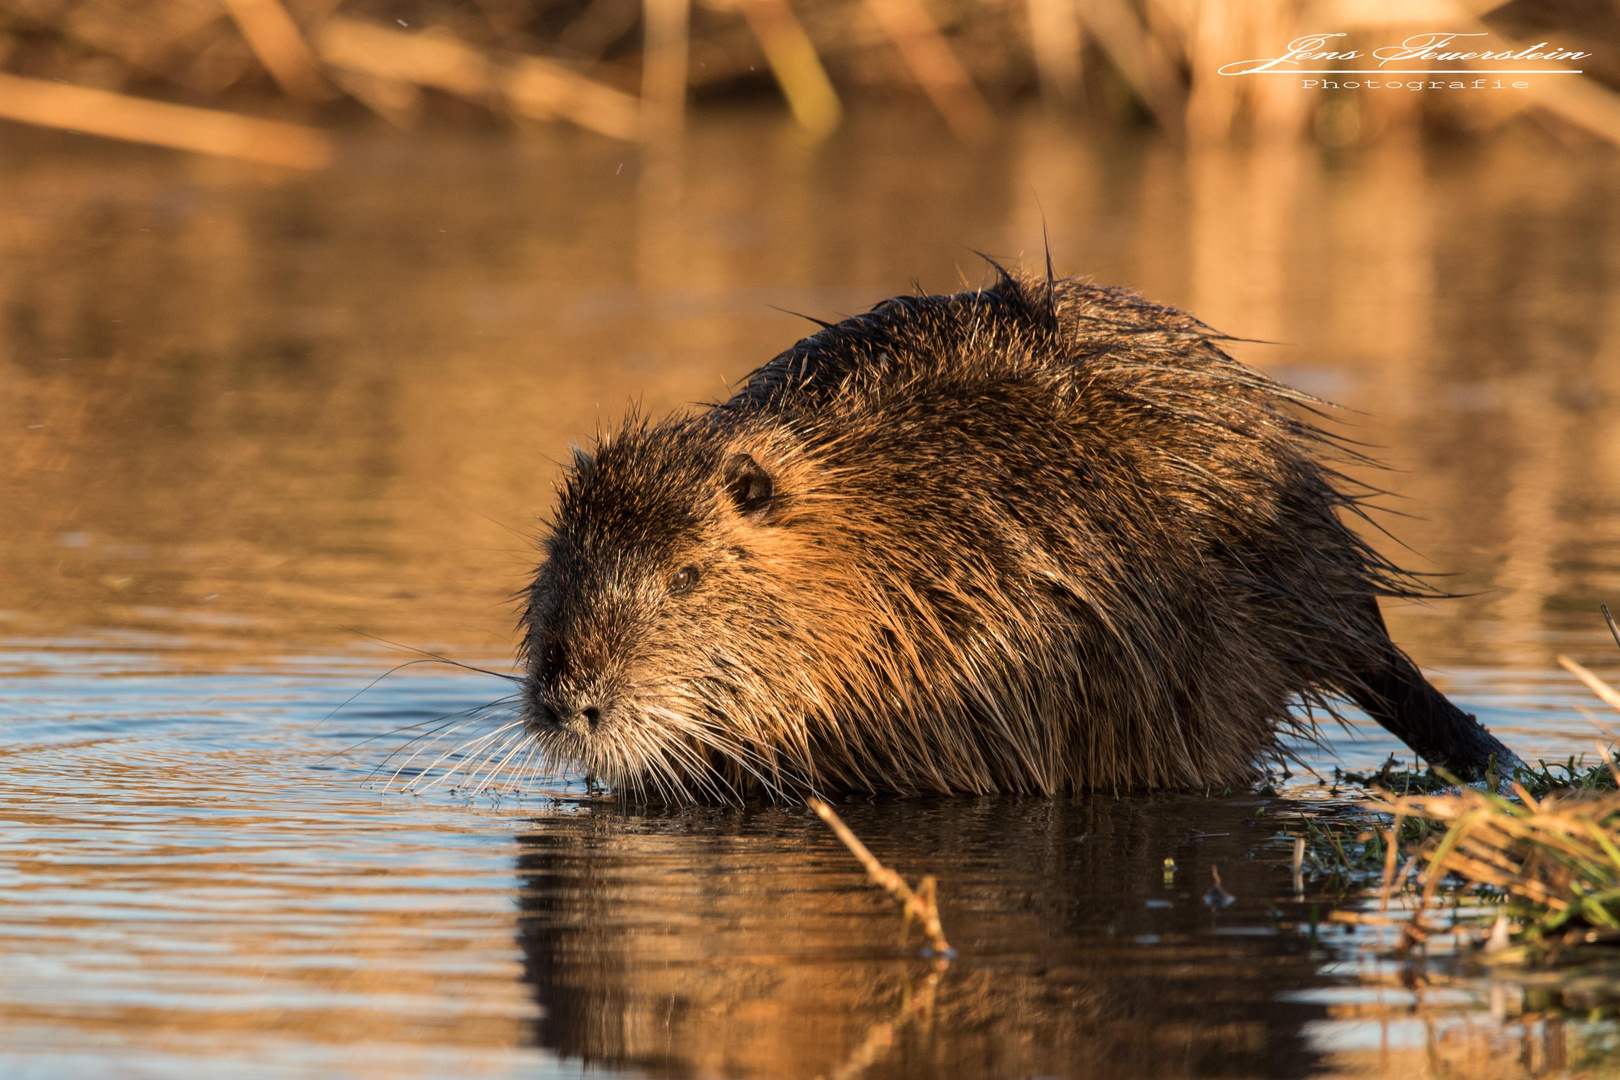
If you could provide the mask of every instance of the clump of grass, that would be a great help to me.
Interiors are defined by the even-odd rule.
[[[1534,765],[1518,764],[1500,774],[1493,773],[1487,777],[1486,787],[1498,791],[1504,781],[1514,782],[1539,799],[1557,792],[1611,790],[1616,788],[1615,776],[1601,760],[1593,762],[1585,753],[1550,763],[1540,758]],[[1393,753],[1378,771],[1365,773],[1345,772],[1335,779],[1356,786],[1404,795],[1440,793],[1456,786],[1455,779],[1429,769],[1401,768],[1398,758]]]
[[[1609,748],[1598,743],[1599,764],[1588,765],[1584,756],[1534,767],[1518,765],[1500,777],[1492,767],[1482,790],[1465,786],[1443,771],[1434,771],[1448,792],[1425,788],[1392,784],[1394,758],[1375,776],[1347,778],[1373,787],[1375,794],[1362,808],[1389,816],[1381,885],[1384,905],[1412,879],[1421,882],[1415,910],[1402,940],[1410,945],[1427,937],[1426,917],[1450,900],[1454,916],[1463,893],[1472,893],[1494,908],[1485,951],[1503,960],[1555,959],[1567,948],[1596,944],[1620,945],[1620,771]],[[1559,661],[1606,702],[1620,710],[1620,693],[1566,656]],[[1620,630],[1605,606],[1604,615],[1619,644]],[[1353,863],[1341,850],[1340,858],[1348,867]],[[1403,851],[1408,857],[1397,871]]]
[[[1336,768],[1336,779],[1355,785],[1403,794],[1433,792],[1449,787],[1451,783],[1430,770],[1416,767],[1404,768],[1395,754],[1391,754],[1379,770],[1368,773],[1346,772],[1341,775]]]
[[[1517,943],[1532,951],[1557,951],[1566,945],[1620,940],[1620,791],[1561,792],[1539,799],[1517,782],[1509,782],[1516,799],[1463,786],[1449,795],[1381,795],[1366,805],[1393,818],[1392,836],[1398,836],[1405,821],[1417,820],[1444,825],[1410,848],[1406,866],[1397,874],[1394,850],[1386,860],[1382,883],[1385,899],[1419,869],[1422,883],[1410,937],[1422,940],[1425,916],[1461,891],[1473,891],[1504,904],[1496,921],[1503,927],[1492,934],[1490,951],[1502,951],[1515,924]]]
[[[1535,767],[1521,765],[1512,771],[1509,778],[1538,800],[1557,793],[1612,791],[1617,789],[1616,775],[1604,760],[1589,764],[1586,754],[1571,755],[1566,761],[1559,761],[1549,764],[1544,759],[1538,760]]]
[[[1291,834],[1297,841],[1296,852],[1297,872],[1314,881],[1323,882],[1344,890],[1363,887],[1376,878],[1383,866],[1386,837],[1366,822],[1346,819],[1306,817],[1303,821],[1303,833]]]
[[[1353,805],[1340,805],[1330,812],[1303,814],[1276,838],[1292,843],[1295,892],[1302,892],[1307,881],[1344,899],[1380,885],[1390,858],[1389,851],[1392,843],[1397,851],[1413,851],[1445,830],[1444,823],[1410,815],[1397,822],[1392,833],[1387,815],[1368,812],[1377,806],[1363,802]]]

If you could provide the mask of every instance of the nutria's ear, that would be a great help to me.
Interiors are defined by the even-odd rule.
[[[762,516],[770,506],[774,492],[774,484],[772,478],[750,454],[738,452],[727,457],[722,469],[722,485],[741,513],[753,516]]]

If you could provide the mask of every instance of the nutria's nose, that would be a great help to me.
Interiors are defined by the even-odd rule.
[[[528,720],[542,730],[559,728],[578,734],[589,734],[602,723],[603,709],[594,698],[546,687],[541,679],[531,676],[523,690]]]
[[[554,699],[553,712],[560,726],[567,730],[582,735],[592,733],[601,723],[601,708],[594,704],[589,704],[579,707],[568,702]]]

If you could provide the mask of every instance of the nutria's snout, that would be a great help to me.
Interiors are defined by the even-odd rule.
[[[566,731],[576,735],[585,736],[592,734],[602,725],[603,709],[596,704],[576,705],[547,698],[539,692],[526,692],[527,705],[525,719],[530,729],[535,732],[554,731]]]
[[[537,650],[523,685],[524,719],[529,730],[537,735],[548,732],[566,732],[576,736],[589,736],[600,730],[609,711],[611,695],[603,685],[598,673],[581,669],[581,665],[558,640],[552,639],[541,649]]]

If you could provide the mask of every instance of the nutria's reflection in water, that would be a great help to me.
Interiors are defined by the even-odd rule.
[[[537,819],[522,843],[520,939],[528,978],[543,1012],[537,1039],[567,1057],[679,1076],[1036,1075],[1088,1077],[1304,1075],[1315,1060],[1300,1031],[1323,1008],[1277,1000],[1284,991],[1324,983],[1308,939],[1293,928],[1288,860],[1264,803],[1250,799],[1096,797],[1082,800],[887,801],[839,808],[877,855],[913,879],[926,871],[940,875],[945,928],[961,955],[946,966],[922,958],[916,936],[902,948],[899,915],[813,815],[803,808],[650,812],[599,806]],[[1218,867],[1232,903],[1211,907],[1212,867]],[[1166,857],[1177,865],[1166,883]]]

